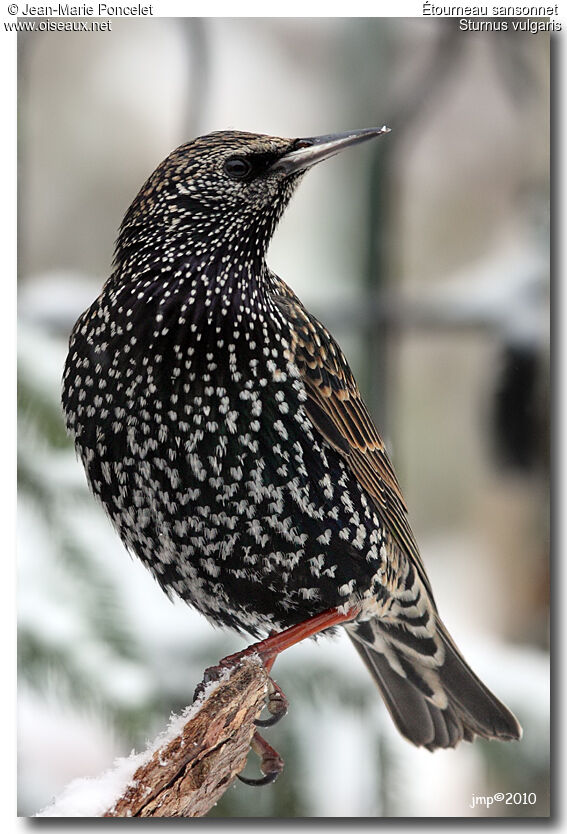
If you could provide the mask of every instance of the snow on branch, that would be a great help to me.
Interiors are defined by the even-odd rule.
[[[224,672],[220,680],[206,685],[200,697],[179,716],[172,717],[169,726],[150,744],[145,752],[117,760],[113,768],[96,778],[75,780],[46,808],[37,815],[41,817],[203,817],[228,788],[245,765],[255,727],[253,722],[263,708],[268,686],[268,676],[258,656],[247,656],[236,668]]]

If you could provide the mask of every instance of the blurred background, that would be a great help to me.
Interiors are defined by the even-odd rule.
[[[34,815],[74,777],[96,775],[166,726],[168,715],[186,706],[205,667],[244,645],[243,638],[213,630],[197,613],[166,598],[142,566],[129,557],[87,489],[83,472],[66,437],[58,399],[69,330],[108,277],[117,225],[142,183],[169,151],[197,134],[228,128],[299,137],[387,123],[393,133],[321,165],[307,175],[276,234],[267,260],[334,333],[343,347],[392,454],[443,618],[475,671],[519,716],[525,736],[519,745],[481,742],[434,754],[414,749],[397,734],[372,683],[346,637],[299,645],[277,660],[276,677],[291,701],[290,714],[268,736],[287,762],[276,785],[260,790],[236,783],[211,815],[282,817],[341,816],[546,816],[549,812],[548,558],[549,554],[549,38],[547,34],[458,32],[458,20],[285,18],[253,19],[113,19],[111,33],[33,33],[19,36],[19,719],[20,815]],[[472,807],[473,796],[516,793],[512,803]]]

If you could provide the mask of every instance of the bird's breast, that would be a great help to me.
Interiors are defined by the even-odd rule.
[[[298,369],[290,362],[285,332],[267,335],[261,315],[249,320],[193,329],[165,319],[150,322],[143,339],[139,330],[133,343],[127,325],[95,335],[92,327],[75,330],[65,374],[64,401],[68,423],[85,466],[91,488],[101,500],[126,546],[147,564],[163,587],[182,596],[214,619],[221,609],[228,624],[250,629],[264,616],[277,611],[281,624],[339,603],[371,578],[378,546],[372,512],[346,465],[318,433],[305,412],[306,393]],[[347,548],[353,555],[341,559],[340,552]]]

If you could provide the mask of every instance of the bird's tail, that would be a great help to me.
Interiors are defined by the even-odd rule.
[[[363,622],[349,624],[346,629],[360,655],[376,681],[386,705],[399,731],[413,744],[432,750],[456,746],[462,740],[471,741],[477,736],[490,739],[512,740],[521,738],[522,729],[510,710],[497,699],[472,671],[458,650],[444,625],[435,611],[435,632],[432,638],[420,639],[405,628],[395,627],[376,618]]]

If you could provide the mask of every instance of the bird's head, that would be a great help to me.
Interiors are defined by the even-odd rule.
[[[158,250],[167,260],[179,252],[196,257],[225,252],[232,247],[242,255],[262,259],[275,227],[301,176],[312,166],[346,148],[388,132],[388,128],[383,127],[309,138],[290,139],[236,131],[215,132],[198,138],[174,150],[157,168],[139,192],[122,223],[116,249],[116,264],[142,257],[146,260]]]

